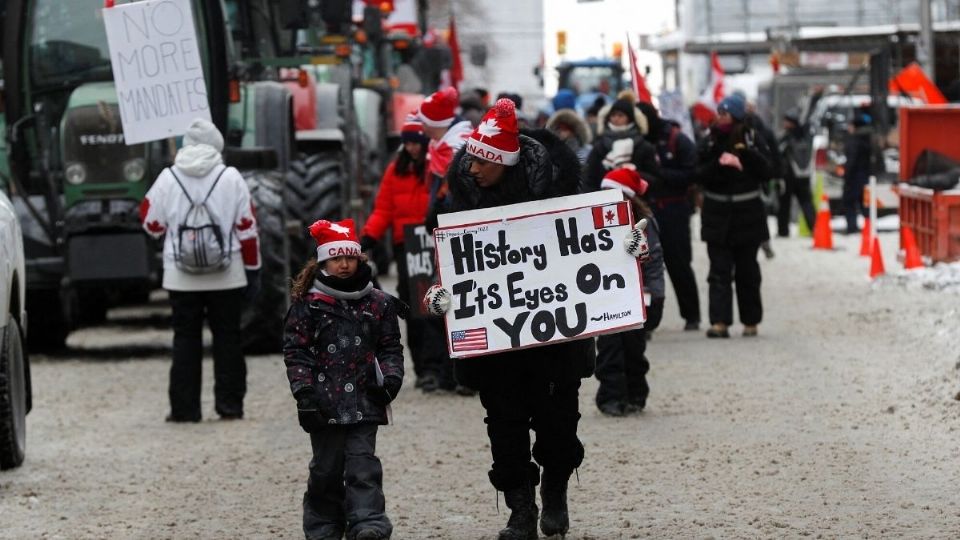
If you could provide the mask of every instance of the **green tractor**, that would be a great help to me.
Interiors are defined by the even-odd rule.
[[[159,283],[162,270],[159,247],[140,230],[138,205],[160,170],[171,164],[178,145],[174,138],[129,145],[124,140],[101,9],[104,0],[0,0],[0,8],[4,13],[3,62],[3,118],[8,138],[0,159],[0,178],[11,184],[14,201],[24,229],[28,289],[27,302],[33,328],[31,345],[48,349],[62,347],[69,332],[79,325],[103,320],[108,306],[127,295],[140,298]],[[293,150],[291,93],[277,82],[261,82],[254,69],[238,59],[225,4],[219,1],[191,0],[211,116],[226,137],[225,161],[241,170],[248,180],[257,210],[263,259],[263,292],[244,317],[244,333],[248,350],[276,350],[286,305],[289,252],[284,203],[284,173]],[[283,18],[283,5],[262,0],[250,2]]]

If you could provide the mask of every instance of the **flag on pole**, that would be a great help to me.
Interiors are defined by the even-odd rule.
[[[724,77],[725,73],[721,64],[717,53],[714,50],[711,54],[711,75],[707,86],[697,102],[710,110],[714,111],[725,96],[724,83]]]
[[[641,73],[638,64],[635,52],[633,48],[628,33],[627,38],[627,43],[633,91],[638,101],[652,104],[652,96],[646,85],[645,79]]]
[[[460,48],[456,30],[454,15],[451,13],[449,22],[448,45],[450,49],[452,60],[450,71],[450,82],[453,87],[459,89],[459,85],[464,78],[462,61],[460,53]]]

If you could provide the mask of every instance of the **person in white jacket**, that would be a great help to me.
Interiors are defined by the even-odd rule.
[[[174,333],[173,356],[169,385],[170,411],[167,422],[199,422],[202,418],[201,403],[202,328],[205,314],[213,336],[215,410],[223,420],[243,418],[243,401],[246,390],[246,365],[241,347],[240,318],[245,302],[252,300],[259,288],[260,259],[257,224],[249,190],[243,178],[235,168],[224,166],[221,154],[224,142],[221,134],[211,122],[198,118],[192,122],[184,137],[173,166],[162,171],[141,204],[140,214],[144,229],[154,237],[165,236],[163,249],[164,271],[162,287],[169,292]],[[201,202],[205,199],[212,222],[219,226],[226,257],[221,265],[205,273],[187,272],[177,260],[179,231],[193,202]]]

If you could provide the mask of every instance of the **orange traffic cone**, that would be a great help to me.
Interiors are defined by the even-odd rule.
[[[880,246],[879,239],[875,237],[873,240],[873,244],[871,252],[871,263],[869,276],[872,279],[885,273],[884,265]]]
[[[870,256],[871,248],[871,240],[872,232],[870,219],[866,217],[864,226],[861,232],[862,232],[861,244],[860,253],[861,256]]]
[[[904,266],[905,269],[911,269],[924,267],[916,241],[915,237],[912,231],[909,227],[903,227],[902,231],[904,238],[904,247],[905,251]]]
[[[813,249],[822,249],[833,250],[833,245],[831,223],[831,215],[829,207],[829,200],[826,194],[822,194],[821,203],[816,219],[813,236],[814,240]]]

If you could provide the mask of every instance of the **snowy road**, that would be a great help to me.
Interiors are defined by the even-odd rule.
[[[960,530],[960,445],[956,443],[960,421],[960,337],[957,295],[871,284],[866,278],[869,261],[858,256],[859,238],[836,236],[836,252],[811,252],[808,240],[775,241],[776,259],[762,262],[765,319],[758,339],[742,339],[738,324],[731,340],[715,341],[683,330],[673,299],[668,299],[664,321],[649,347],[652,393],[646,413],[617,420],[600,416],[593,404],[596,381],[583,382],[581,433],[588,455],[571,490],[571,539],[659,538],[890,537],[955,538]],[[309,455],[308,439],[297,426],[279,355],[251,358],[246,420],[236,422],[205,421],[197,425],[165,425],[169,333],[163,329],[162,306],[154,316],[116,312],[110,325],[71,336],[72,352],[65,358],[34,357],[34,410],[28,418],[28,457],[22,469],[0,474],[0,538],[298,538],[300,533],[300,503]],[[501,498],[498,516],[495,493],[485,478],[490,461],[479,399],[422,395],[407,385],[395,406],[395,425],[380,430],[378,451],[384,463],[387,503],[397,539],[493,539],[508,517]],[[694,253],[703,309],[706,313],[706,249],[697,241]],[[882,235],[888,269],[899,268],[893,257],[896,234]],[[204,416],[213,418],[209,362],[205,367]]]

